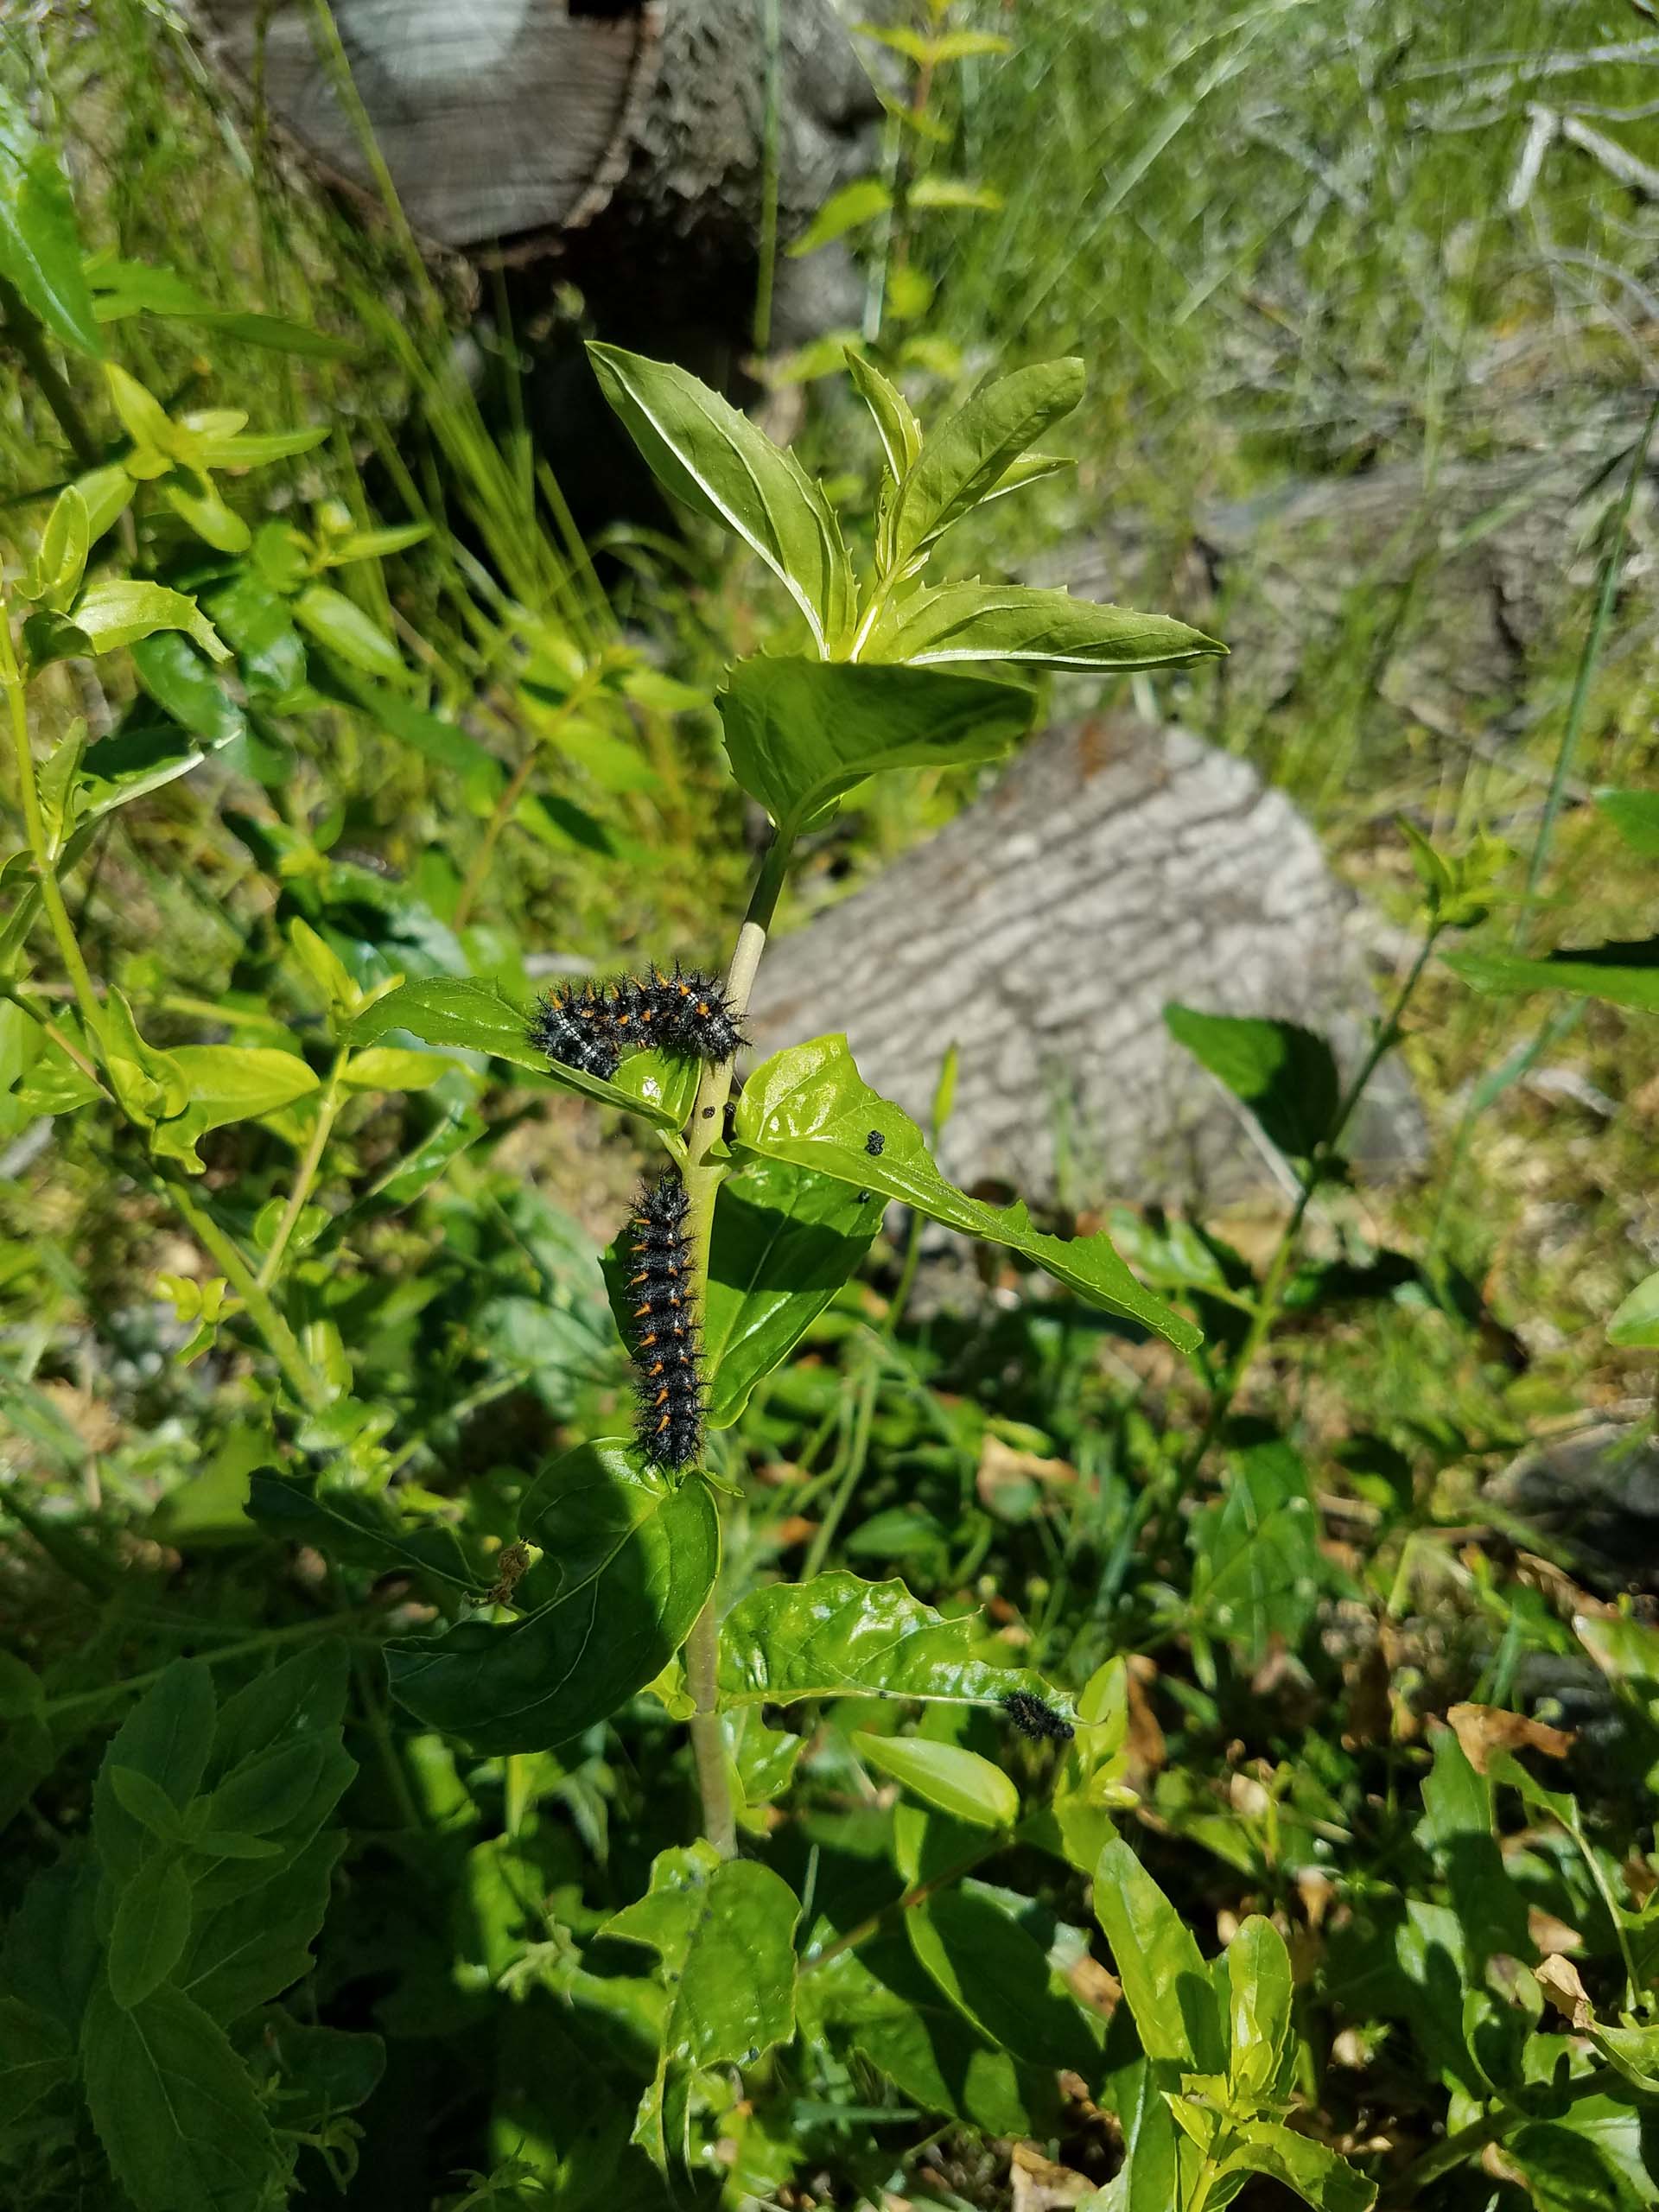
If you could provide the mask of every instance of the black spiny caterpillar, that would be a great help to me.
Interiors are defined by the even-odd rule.
[[[640,1192],[630,1224],[633,1265],[627,1278],[627,1298],[639,1408],[637,1437],[640,1450],[654,1464],[677,1471],[691,1467],[702,1458],[704,1411],[701,1357],[690,1288],[690,1250],[686,1229],[688,1199],[683,1180],[671,1169]]]
[[[1013,1691],[1001,1700],[1008,1718],[1020,1732],[1033,1741],[1070,1742],[1076,1733],[1072,1726],[1064,1717],[1035,1694],[1024,1691]]]
[[[625,1053],[656,1047],[716,1065],[731,1058],[746,1041],[722,986],[716,979],[698,970],[683,971],[677,963],[671,975],[654,966],[645,976],[625,976],[603,983],[564,984],[544,995],[529,1027],[530,1041],[554,1061],[609,1080]]]

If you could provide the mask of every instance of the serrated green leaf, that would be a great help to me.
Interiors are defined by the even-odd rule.
[[[1139,1322],[1187,1351],[1202,1341],[1199,1331],[1139,1284],[1103,1233],[1066,1240],[1035,1230],[1022,1204],[998,1210],[969,1197],[942,1178],[914,1122],[862,1083],[844,1036],[834,1035],[785,1049],[761,1065],[747,1082],[736,1109],[735,1143],[741,1152],[785,1160],[884,1193],[963,1233],[1017,1250],[1090,1301]],[[868,1141],[873,1130],[885,1140],[878,1155],[870,1154]]]
[[[642,2098],[633,2138],[665,2173],[673,2152],[683,2164],[683,2150],[671,2140],[668,2125],[668,2075],[717,2066],[750,2064],[793,2035],[796,1961],[792,1941],[799,1903],[782,1878],[755,1862],[722,1859],[706,1841],[663,1853],[653,1862],[649,1893],[605,1923],[604,1934],[655,1949],[667,1993],[654,2082]]]
[[[152,1837],[170,1843],[183,1843],[188,1834],[181,1811],[166,1789],[143,1771],[116,1763],[108,1769],[110,1787],[118,1805]]]
[[[82,2028],[80,2055],[86,2096],[95,2126],[117,2179],[139,2212],[190,2212],[211,2205],[215,2212],[263,2212],[283,2162],[249,2075],[221,2028],[179,1990],[163,1986],[130,2011],[118,2005],[106,1983],[94,1991]]]
[[[849,1695],[901,1698],[964,1705],[995,1705],[1015,1690],[1038,1696],[1070,1718],[1071,1704],[1033,1671],[1002,1663],[978,1612],[949,1618],[918,1601],[899,1580],[874,1584],[838,1569],[802,1584],[778,1584],[753,1592],[729,1612],[721,1628],[719,1686],[722,1705],[763,1700],[785,1705],[809,1697]]]
[[[1082,360],[1068,359],[1033,365],[995,381],[931,434],[901,493],[895,516],[894,538],[897,560],[906,566],[993,490],[1007,471],[1050,427],[1076,408],[1085,387]]]
[[[289,1863],[280,1867],[262,1885],[219,1900],[200,1912],[176,1979],[180,1987],[214,2018],[226,2024],[282,1994],[311,1970],[310,1948],[323,1923],[330,1896],[332,1872],[348,1839],[341,1833],[329,1832],[317,1835]]]
[[[107,1966],[111,1993],[117,2004],[128,2010],[145,1999],[168,1978],[183,1953],[189,1936],[192,1910],[192,1885],[181,1862],[174,1853],[164,1850],[155,1853],[122,1891],[113,1923]]]
[[[788,836],[823,816],[843,793],[868,775],[888,769],[968,765],[1003,757],[1029,725],[1034,702],[1022,688],[925,671],[854,664],[762,658],[738,663],[717,700],[728,756],[738,784],[763,806]]]
[[[510,1624],[466,1620],[441,1637],[397,1640],[386,1647],[393,1691],[417,1719],[486,1752],[549,1750],[607,1717],[654,1678],[683,1643],[713,1586],[719,1550],[718,1521],[707,1484],[695,1476],[671,1488],[620,1443],[607,1440],[580,1446],[552,1463],[532,1487],[520,1509],[519,1533],[547,1554],[517,1592],[524,1611]]]
[[[1369,2212],[1377,2197],[1376,2185],[1362,2176],[1337,2152],[1275,2122],[1250,2120],[1236,2130],[1241,2143],[1222,2163],[1222,2173],[1261,2173],[1274,2178],[1322,2212]]]
[[[119,1881],[132,1878],[148,1853],[145,1827],[117,1795],[114,1776],[118,1768],[136,1773],[163,1792],[171,1808],[181,1813],[200,1783],[213,1738],[215,1702],[210,1669],[200,1660],[175,1660],[132,1708],[106,1751],[93,1791],[93,1838],[104,1867]]]
[[[779,578],[805,618],[818,652],[826,652],[847,631],[854,600],[851,569],[835,512],[792,455],[773,445],[753,423],[684,370],[608,346],[590,343],[587,348],[601,390],[664,487],[700,513],[733,531]]]
[[[849,346],[845,358],[849,378],[870,411],[881,440],[887,471],[895,486],[901,482],[919,455],[924,441],[921,427],[903,393],[859,351]]]
[[[1185,663],[1226,652],[1223,645],[1178,620],[1072,598],[1066,592],[968,583],[919,592],[895,606],[889,619],[877,628],[864,652],[865,664],[893,663],[913,666],[1005,662],[1059,668],[1119,672]]]
[[[855,1731],[849,1738],[853,1749],[871,1764],[893,1778],[925,1802],[956,1818],[983,1827],[1010,1828],[1019,1818],[1019,1792],[1010,1776],[992,1763],[959,1745],[919,1738],[887,1736]]]
[[[161,630],[186,632],[215,663],[229,660],[229,651],[191,598],[155,582],[130,578],[110,580],[91,585],[73,609],[72,620],[94,654],[101,655],[132,644]]]
[[[45,2095],[71,2078],[74,2066],[73,2039],[60,2021],[12,1995],[0,1995],[0,2128],[9,2128]]]

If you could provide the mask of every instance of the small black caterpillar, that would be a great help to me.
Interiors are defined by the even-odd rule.
[[[642,1452],[654,1464],[678,1471],[695,1465],[702,1456],[704,1412],[702,1376],[696,1317],[690,1305],[690,1255],[686,1227],[688,1200],[683,1180],[671,1169],[640,1191],[630,1224],[634,1263],[626,1282],[639,1406],[636,1440]]]
[[[865,1148],[869,1156],[879,1157],[884,1153],[886,1141],[885,1136],[880,1130],[871,1129],[866,1137]]]
[[[1075,1730],[1063,1716],[1031,1692],[1015,1691],[1008,1693],[1001,1700],[1005,1713],[1019,1731],[1033,1741],[1069,1742],[1074,1738]]]
[[[654,967],[645,976],[625,976],[604,983],[564,984],[543,995],[528,1027],[531,1042],[550,1059],[607,1080],[613,1076],[624,1053],[655,1047],[717,1065],[731,1058],[747,1042],[724,989],[716,979],[699,970],[684,971],[677,964],[671,975]]]

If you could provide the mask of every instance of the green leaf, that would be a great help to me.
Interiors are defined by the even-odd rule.
[[[1209,1971],[1187,1927],[1124,1840],[1115,1837],[1102,1853],[1094,1879],[1094,1908],[1113,1952],[1114,1962],[1145,2053],[1155,2063],[1170,2062],[1189,2071],[1216,2075],[1225,2071],[1225,2056]]]
[[[411,677],[395,644],[353,601],[330,587],[313,582],[293,602],[294,618],[305,631],[352,667],[385,682],[408,683]]]
[[[775,447],[753,423],[684,370],[602,344],[587,347],[601,390],[664,487],[698,512],[731,530],[774,572],[799,607],[821,655],[841,639],[850,623],[854,579],[835,512],[792,455]]]
[[[1644,858],[1659,858],[1659,793],[1632,790],[1607,790],[1596,794],[1596,807],[1611,822],[1628,847]]]
[[[1001,758],[1027,729],[1033,709],[1033,696],[1022,688],[918,670],[760,657],[736,664],[717,700],[733,771],[741,788],[762,804],[788,837],[822,817],[845,792],[868,775],[886,769],[958,766]]]
[[[1272,2177],[1322,2212],[1368,2212],[1376,2200],[1376,2187],[1327,2146],[1274,2122],[1250,2120],[1236,2129],[1240,2145],[1228,2155],[1220,2170],[1223,2174],[1255,2172]]]
[[[811,2043],[842,2039],[897,2085],[901,2093],[928,2110],[953,2115],[993,2135],[1029,2136],[1033,2131],[1035,2096],[1029,2095],[1017,2064],[995,2041],[981,2034],[922,1969],[902,1936],[878,1936],[810,1967],[799,1977],[798,2000],[802,2035]]]
[[[1230,2080],[1246,2101],[1261,2102],[1274,2090],[1290,2039],[1292,2025],[1293,1977],[1289,1951],[1277,1929],[1262,1915],[1250,1915],[1239,1927],[1226,1950],[1230,2044]]]
[[[221,308],[174,270],[103,253],[89,257],[85,270],[98,322],[104,325],[142,312],[194,323],[224,336],[272,351],[323,359],[356,359],[359,348],[286,319],[250,311]]]
[[[341,1832],[329,1831],[317,1835],[260,1886],[224,1897],[200,1912],[176,1980],[188,1995],[214,2018],[227,2024],[288,1990],[312,1969],[310,1946],[321,1929],[330,1897],[332,1872],[347,1840]]]
[[[550,1749],[605,1719],[657,1675],[683,1643],[713,1586],[719,1551],[718,1520],[708,1486],[696,1477],[672,1488],[643,1468],[636,1456],[613,1440],[582,1446],[553,1463],[533,1485],[520,1510],[520,1534],[549,1554],[518,1588],[524,1611],[509,1625],[469,1619],[439,1637],[402,1639],[386,1646],[393,1690],[417,1719],[487,1753]]]
[[[865,664],[899,663],[915,667],[958,663],[1014,662],[1058,668],[1119,672],[1179,664],[1226,652],[1220,644],[1177,620],[1072,598],[1064,591],[967,583],[920,592],[898,603],[866,647]]]
[[[369,1046],[394,1031],[404,1030],[426,1043],[454,1046],[490,1055],[536,1072],[557,1086],[645,1118],[658,1127],[678,1129],[690,1113],[700,1071],[696,1061],[656,1052],[633,1055],[609,1083],[549,1062],[528,1041],[526,1013],[494,984],[467,978],[434,976],[404,984],[377,1001],[347,1026],[341,1040],[353,1047]]]
[[[68,2031],[59,2020],[12,1995],[0,1995],[0,2129],[8,2129],[41,2098],[73,2076],[73,2043]]]
[[[76,480],[75,486],[87,511],[90,543],[96,544],[130,503],[135,493],[134,479],[118,464],[111,464],[87,472]]]
[[[1218,1502],[1195,1513],[1189,1528],[1189,1543],[1194,1558],[1192,1597],[1194,1618],[1210,1633],[1233,1645],[1251,1669],[1262,1663],[1275,1635],[1294,1648],[1313,1619],[1332,1575],[1319,1548],[1319,1526],[1306,1465],[1294,1446],[1281,1438],[1269,1437],[1238,1447],[1230,1454],[1231,1478]]]
[[[137,641],[132,648],[133,664],[143,688],[175,721],[209,747],[226,744],[247,734],[247,718],[188,639],[177,631],[163,631]]]
[[[1077,407],[1086,381],[1081,359],[1068,359],[1033,365],[995,381],[931,434],[900,495],[895,518],[895,550],[899,563],[906,565],[993,491],[1007,469],[1051,427]]]
[[[1526,1894],[1507,1872],[1497,1835],[1491,1785],[1471,1764],[1455,1733],[1448,1727],[1435,1732],[1433,1767],[1421,1783],[1424,1814],[1416,1833],[1444,1878],[1475,1968],[1481,1971],[1492,1955],[1508,1955],[1525,1961],[1536,1955],[1529,1930]]]
[[[1474,988],[1486,994],[1510,995],[1548,989],[1599,999],[1647,1012],[1659,1011],[1659,938],[1559,951],[1538,960],[1510,954],[1457,953],[1446,956],[1446,964]]]
[[[173,1808],[181,1811],[194,1794],[202,1777],[213,1736],[215,1705],[211,1671],[203,1660],[175,1660],[132,1708],[105,1753],[93,1790],[93,1838],[105,1868],[118,1880],[130,1879],[148,1853],[145,1827],[116,1794],[115,1770],[127,1769],[159,1788]]]
[[[80,584],[92,541],[87,506],[79,489],[73,483],[64,487],[50,511],[38,548],[16,585],[19,596],[57,612],[67,608]]]
[[[892,1737],[857,1731],[849,1738],[855,1751],[926,1803],[960,1820],[984,1827],[1009,1828],[1018,1821],[1020,1808],[1019,1792],[1011,1777],[999,1767],[969,1750],[950,1743],[912,1737]]]
[[[75,352],[95,359],[102,356],[102,341],[81,267],[81,253],[72,198],[54,152],[28,132],[20,107],[10,99],[0,119],[0,277],[10,283],[26,308],[58,340]]]
[[[148,1835],[172,1845],[186,1841],[188,1833],[180,1810],[166,1789],[143,1771],[118,1764],[110,1769],[109,1778],[113,1795],[123,1809],[144,1829]]]
[[[205,474],[179,473],[161,486],[162,499],[197,537],[213,550],[234,555],[247,550],[251,543],[251,533],[246,523],[230,508]]]
[[[129,2010],[149,1996],[173,1972],[188,1941],[192,1911],[192,1885],[181,1862],[169,1852],[161,1850],[151,1856],[121,1894],[111,1936],[108,1967],[110,1991],[117,2004]]]
[[[296,1054],[274,1048],[220,1045],[186,1046],[172,1047],[168,1057],[189,1088],[191,1118],[202,1117],[203,1127],[214,1127],[270,1113],[318,1088],[319,1079],[308,1065]]]
[[[668,2070],[750,2064],[794,2033],[796,1964],[792,1939],[800,1904],[779,1876],[754,1861],[723,1860],[706,1841],[684,1849],[670,1849],[654,1859],[649,1894],[606,1922],[602,1933],[657,1950],[667,1993],[655,2079],[641,2100],[634,2136],[662,2172],[668,2171],[671,2144],[666,2120]]]
[[[1340,1102],[1340,1077],[1330,1047],[1321,1037],[1294,1023],[1202,1012],[1175,1002],[1165,1006],[1165,1022],[1172,1035],[1250,1109],[1270,1141],[1292,1158],[1305,1159],[1330,1139]]]
[[[757,1383],[782,1363],[804,1332],[862,1262],[880,1224],[884,1207],[877,1197],[855,1192],[846,1183],[779,1162],[754,1160],[740,1166],[722,1182],[716,1202],[702,1338],[709,1383],[708,1420],[711,1427],[728,1427],[741,1417]]]
[[[330,686],[389,734],[433,761],[475,782],[480,791],[493,798],[505,784],[505,771],[485,747],[457,725],[345,669],[335,669]]]
[[[791,258],[806,256],[888,212],[893,205],[892,193],[882,179],[873,175],[857,179],[836,191],[821,207],[806,232],[788,248]]]
[[[909,207],[925,210],[933,209],[965,208],[994,213],[1003,206],[1002,195],[995,188],[967,179],[950,177],[930,172],[917,178],[909,191]]]
[[[901,483],[922,451],[922,429],[903,393],[861,353],[850,346],[845,354],[849,376],[869,410],[881,439],[887,470],[895,486]]]
[[[802,1584],[776,1584],[753,1592],[734,1608],[721,1625],[718,1682],[722,1705],[766,1700],[784,1706],[808,1697],[850,1695],[913,1699],[958,1705],[994,1705],[1020,1689],[1041,1699],[1071,1718],[1071,1704],[1033,1671],[1004,1664],[979,1612],[948,1618],[918,1601],[897,1580],[873,1584],[838,1569]]]
[[[73,611],[73,623],[86,639],[92,653],[101,655],[132,644],[159,631],[175,630],[187,632],[215,663],[229,660],[229,652],[191,598],[159,584],[137,579],[113,579],[89,586]]]
[[[264,2212],[284,2164],[250,2078],[222,2029],[179,1990],[164,1986],[130,2011],[118,2005],[105,1983],[93,1992],[81,2033],[81,2059],[87,2102],[111,2167],[138,2212]]]
[[[1645,1278],[1621,1302],[1609,1320],[1607,1330],[1609,1342],[1622,1348],[1651,1348],[1659,1345],[1659,1271]]]
[[[1141,1286],[1103,1233],[1068,1240],[1036,1231],[1022,1204],[997,1210],[968,1196],[942,1179],[914,1122],[862,1083],[844,1037],[836,1034],[785,1049],[762,1064],[747,1079],[736,1109],[735,1142],[748,1154],[789,1161],[899,1200],[948,1226],[1023,1254],[1084,1299],[1155,1331],[1183,1351],[1201,1342],[1200,1332]],[[872,1130],[886,1140],[879,1155],[871,1155],[867,1142]]]
[[[1101,2047],[1096,2026],[1082,2010],[1038,1939],[1001,1906],[985,1885],[970,1881],[942,1890],[905,1912],[904,1923],[917,1959],[937,1985],[981,2033],[1035,2068],[1071,2069],[1090,2078],[1098,2069]]]
[[[1618,2094],[1579,2097],[1555,2118],[1527,2124],[1504,2137],[1503,2156],[1523,2174],[1536,2212],[1648,2212],[1659,2200],[1643,2145],[1644,2130],[1643,2105],[1626,2090]]]
[[[452,1528],[437,1522],[404,1523],[398,1519],[388,1499],[339,1485],[329,1488],[315,1474],[281,1475],[259,1468],[250,1475],[246,1512],[269,1535],[312,1546],[331,1560],[380,1574],[403,1571],[475,1597],[481,1587]]]

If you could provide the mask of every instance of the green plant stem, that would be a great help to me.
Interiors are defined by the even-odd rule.
[[[90,469],[99,466],[101,453],[68,385],[53,361],[43,327],[8,282],[0,277],[0,315],[5,336],[16,349],[82,468]]]
[[[1154,1519],[1154,1550],[1166,1541],[1180,1501],[1198,1473],[1212,1444],[1223,1428],[1248,1374],[1272,1332],[1312,1198],[1325,1178],[1329,1163],[1382,1060],[1400,1039],[1400,1025],[1441,932],[1438,925],[1431,925],[1387,1016],[1378,1023],[1370,1047],[1341,1097],[1330,1129],[1302,1174],[1297,1199],[1273,1254],[1243,1344],[1212,1397],[1203,1428],[1192,1448],[1167,1480],[1142,1492],[1147,1506],[1132,1521],[1128,1535],[1130,1543],[1148,1518]]]
[[[1548,859],[1554,826],[1564,800],[1587,709],[1590,690],[1613,610],[1630,512],[1659,418],[1659,398],[1656,395],[1632,453],[1624,490],[1614,517],[1612,536],[1604,560],[1596,607],[1577,666],[1567,718],[1529,861],[1524,892],[1512,939],[1515,950],[1523,950],[1537,892]]]
[[[199,1654],[210,1665],[260,1652],[270,1646],[346,1633],[346,1621],[339,1615],[264,1631]],[[141,1692],[160,1679],[168,1669],[159,1666],[95,1689],[48,1700],[43,1709],[45,1717],[54,1719],[65,1713]]]
[[[751,336],[755,353],[764,354],[770,344],[779,227],[781,118],[781,0],[757,0],[761,17],[766,66],[766,106],[763,150],[761,224],[757,289]]]
[[[241,1252],[180,1177],[158,1170],[154,1173],[154,1185],[170,1202],[219,1266],[245,1308],[302,1406],[310,1414],[322,1411],[333,1396],[326,1382],[307,1359],[296,1337]]]
[[[873,1360],[861,1381],[855,1408],[846,1466],[827,1505],[805,1558],[802,1579],[810,1581],[822,1571],[830,1545],[865,1467],[880,1374],[880,1365]]]
[[[1511,2107],[1487,2115],[1453,2133],[1412,2163],[1396,2178],[1382,2202],[1403,2212],[1418,2204],[1429,2184],[1471,2158],[1517,2126],[1554,2115]],[[1609,2067],[1597,2069],[1569,2083],[1564,2093],[1568,2104],[1601,2094],[1621,2081],[1615,2069]]]
[[[912,1887],[799,1964],[798,1973],[804,1975],[817,1971],[835,1958],[870,1939],[893,1916],[918,1906],[939,1891],[966,1878],[984,1862],[1018,1840],[1018,1830],[990,1835],[982,1846],[932,1878]]]
[[[736,1828],[717,1706],[718,1622],[712,1597],[691,1630],[685,1649],[688,1688],[696,1708],[690,1726],[707,1840],[726,1858],[736,1853]],[[707,1067],[699,1085],[688,1134],[683,1175],[687,1192],[693,1300],[700,1320],[704,1308],[715,1203],[725,1166],[713,1153],[723,1136],[724,1110],[732,1090],[734,1061]],[[759,871],[728,972],[725,992],[734,1020],[740,1021],[746,1012],[791,855],[792,840],[776,833]]]
[[[344,1078],[352,1056],[348,1048],[340,1048],[320,1101],[317,1118],[271,1244],[255,1278],[260,1290],[268,1290],[277,1276],[287,1245],[311,1192],[344,1096]]]
[[[42,906],[89,1033],[103,1046],[105,1035],[103,1014],[64,902],[41,805],[35,766],[29,737],[25,685],[13,651],[8,614],[0,606],[0,686],[5,690],[26,834]]]
[[[468,866],[456,904],[453,925],[458,931],[466,927],[502,834],[524,795],[543,747],[556,736],[560,728],[599,685],[602,671],[594,666],[582,673],[548,723],[529,747],[498,798],[486,826],[479,848]]]

